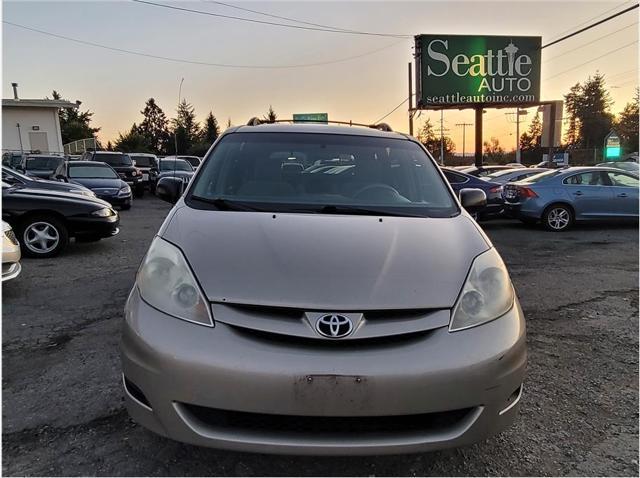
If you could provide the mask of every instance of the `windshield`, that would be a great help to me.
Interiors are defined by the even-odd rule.
[[[92,161],[98,161],[103,162],[111,166],[131,166],[132,162],[131,158],[127,154],[113,153],[108,153],[96,152],[91,158]]]
[[[54,170],[58,167],[63,158],[55,157],[27,157],[26,164],[26,169],[29,170],[46,170],[44,171]]]
[[[531,183],[537,183],[537,182],[551,178],[565,171],[561,170],[549,170],[551,171],[547,171],[537,174],[536,174],[525,179],[524,182]]]
[[[132,158],[136,161],[136,166],[143,167],[151,167],[154,165],[152,156],[139,156],[137,155]]]
[[[93,165],[70,165],[68,174],[70,178],[94,178],[117,179],[118,175],[114,170],[107,166]]]
[[[333,207],[337,213],[349,207],[356,208],[362,213],[364,208],[371,206],[378,213],[447,217],[457,213],[458,209],[437,168],[420,146],[408,140],[349,135],[296,133],[233,133],[224,137],[203,164],[191,190],[190,199],[202,202],[220,200],[254,203],[261,210],[277,211],[324,212]]]
[[[187,171],[192,172],[193,170],[192,166],[188,162],[184,160],[179,159],[177,160],[161,160],[160,165],[160,171],[172,171],[174,170],[179,171]]]

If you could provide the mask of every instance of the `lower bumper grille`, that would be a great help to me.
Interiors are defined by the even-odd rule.
[[[434,432],[443,431],[453,428],[476,409],[470,408],[441,412],[421,414],[389,416],[348,417],[279,415],[245,412],[229,411],[181,403],[180,408],[193,420],[204,426],[215,430],[260,432],[289,434],[338,435],[357,438],[367,434],[403,434],[413,432]]]

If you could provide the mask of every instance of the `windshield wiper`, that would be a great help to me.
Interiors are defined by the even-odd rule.
[[[220,210],[237,211],[263,212],[267,212],[265,210],[244,204],[231,200],[220,198],[208,198],[196,195],[192,195],[191,198],[192,199],[216,206],[215,207]]]
[[[420,214],[413,214],[404,212],[379,209],[367,207],[363,207],[344,205],[326,205],[312,211],[321,214],[335,214],[385,216],[408,217],[428,217]]]

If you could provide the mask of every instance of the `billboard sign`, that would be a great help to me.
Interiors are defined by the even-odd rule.
[[[303,123],[328,123],[328,113],[306,113],[304,114],[293,114],[293,119],[294,123],[298,122]]]
[[[501,105],[536,103],[540,100],[541,37],[494,36],[438,35],[428,35],[415,36],[417,80],[417,108],[438,107],[472,107],[476,105],[496,106]]]

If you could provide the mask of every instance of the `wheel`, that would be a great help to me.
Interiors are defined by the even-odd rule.
[[[19,230],[19,241],[21,245],[21,249],[24,255],[30,257],[46,258],[58,255],[67,244],[69,239],[67,229],[64,223],[56,217],[42,215],[27,217],[21,224]]]
[[[542,218],[542,223],[546,229],[555,232],[559,232],[567,230],[572,226],[574,220],[573,216],[573,212],[570,207],[562,204],[556,204],[548,207],[545,211]]]

